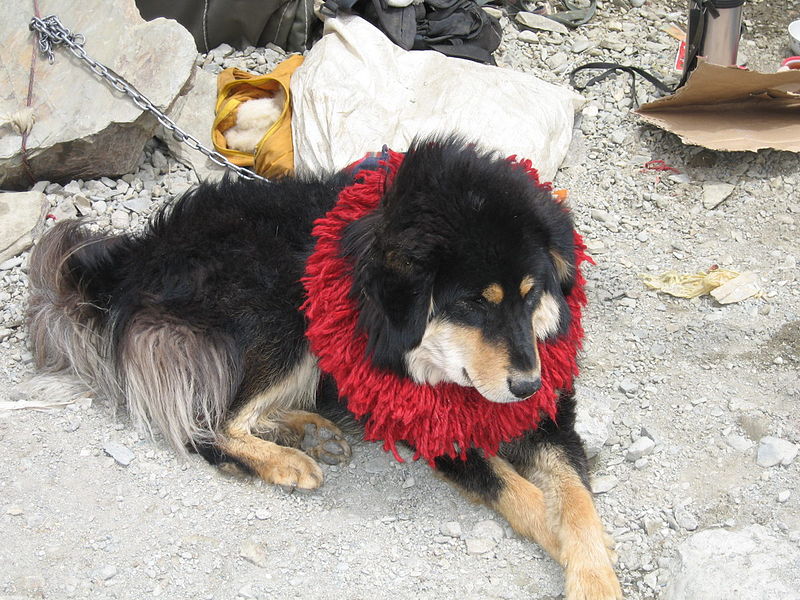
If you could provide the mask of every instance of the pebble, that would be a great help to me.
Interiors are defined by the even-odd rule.
[[[760,440],[757,455],[757,464],[762,467],[766,468],[778,465],[786,466],[792,463],[798,453],[798,446],[786,440],[779,438],[770,436],[766,436]]]
[[[9,506],[6,510],[6,514],[13,516],[18,516],[22,515],[24,511],[23,510],[22,508],[16,505],[11,505],[13,506]]]
[[[593,478],[591,482],[591,489],[594,494],[601,494],[609,492],[618,485],[618,481],[616,477],[609,475],[601,475]]]
[[[787,502],[789,499],[791,495],[791,491],[787,490],[782,490],[784,491],[779,492],[777,498],[778,502],[783,503]]]
[[[0,263],[0,270],[9,270],[22,264],[22,256],[16,256]]]
[[[522,42],[532,44],[539,44],[539,36],[535,32],[528,30],[524,30],[518,33],[517,39]]]
[[[112,212],[111,217],[111,224],[113,228],[118,229],[127,229],[130,225],[130,216],[126,211],[117,209]]]
[[[483,538],[498,541],[505,537],[505,533],[503,527],[494,520],[488,519],[476,523],[471,532],[470,535],[475,538]]]
[[[253,540],[247,540],[241,546],[239,554],[242,558],[255,565],[263,568],[268,566],[268,555],[265,547]]]
[[[695,531],[698,527],[698,522],[695,516],[684,506],[674,508],[673,513],[675,520],[680,527],[688,531]]]
[[[495,540],[483,538],[470,538],[465,541],[467,553],[471,555],[477,555],[484,554],[491,551],[496,547],[497,543]]]
[[[106,213],[108,209],[108,205],[106,201],[102,200],[97,200],[92,203],[92,210],[99,215],[102,215]]]
[[[440,533],[445,536],[455,538],[460,538],[462,535],[462,529],[460,523],[454,521],[443,523],[440,526]]]
[[[619,383],[618,389],[627,395],[632,395],[636,394],[639,390],[639,384],[633,381],[626,379]]]
[[[703,186],[703,206],[708,210],[712,210],[718,206],[728,198],[736,187],[725,183],[711,183]]]
[[[116,576],[118,572],[117,568],[112,565],[107,565],[93,571],[92,576],[97,579],[101,580],[106,581]]]
[[[578,39],[572,44],[571,51],[574,53],[579,54],[593,47],[594,43],[587,39]]]
[[[112,441],[108,441],[103,446],[103,451],[114,459],[119,464],[123,466],[127,466],[135,459],[135,455],[130,449],[123,445]]]
[[[151,205],[151,201],[146,197],[141,197],[137,196],[137,197],[127,200],[123,202],[123,206],[127,209],[138,214],[142,213],[149,209]]]
[[[266,520],[268,519],[270,515],[270,511],[264,508],[261,508],[256,510],[254,514],[255,514],[256,519],[261,520]]]
[[[644,436],[639,438],[629,446],[625,456],[625,459],[630,462],[634,462],[651,453],[652,453],[655,447],[655,442],[649,438]]]

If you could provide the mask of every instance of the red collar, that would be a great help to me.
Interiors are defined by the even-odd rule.
[[[335,380],[341,397],[346,398],[348,409],[358,418],[366,417],[365,440],[383,442],[383,447],[401,461],[396,449],[396,442],[406,441],[416,449],[415,458],[422,457],[432,464],[435,456],[462,456],[469,447],[480,448],[490,455],[496,454],[501,442],[508,441],[535,427],[544,415],[555,419],[558,389],[572,389],[574,377],[578,375],[577,356],[583,336],[580,312],[586,301],[580,265],[587,258],[581,237],[575,232],[577,281],[566,301],[573,316],[567,335],[539,345],[542,387],[533,397],[516,403],[500,404],[487,401],[474,389],[451,384],[426,385],[374,368],[366,356],[366,334],[357,330],[358,308],[350,296],[352,283],[350,262],[340,255],[339,242],[346,226],[374,210],[405,155],[390,151],[382,169],[360,171],[358,180],[342,191],[334,208],[315,223],[313,234],[317,239],[316,247],[307,264],[303,282],[308,296],[303,308],[309,321],[307,332],[312,351],[319,359],[320,368]],[[529,161],[518,161],[513,156],[508,160],[526,171],[535,185],[541,185]]]

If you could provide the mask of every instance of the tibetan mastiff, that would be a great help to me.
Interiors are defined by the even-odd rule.
[[[110,236],[95,233],[79,222],[61,222],[45,235],[31,255],[29,333],[37,367],[51,378],[75,378],[96,393],[126,405],[134,423],[161,434],[180,454],[192,449],[214,464],[232,464],[271,483],[308,489],[319,487],[324,479],[319,463],[335,464],[349,459],[351,451],[340,429],[327,417],[341,407],[334,384],[321,373],[305,334],[303,274],[314,245],[311,225],[333,207],[341,190],[353,181],[352,171],[315,179],[288,179],[274,182],[236,181],[202,184],[156,215],[142,234]],[[529,397],[541,386],[537,342],[560,334],[569,318],[564,299],[573,284],[575,250],[571,217],[540,187],[508,162],[455,139],[431,139],[414,142],[375,212],[350,225],[340,247],[353,264],[352,298],[368,300],[372,318],[361,320],[376,366],[423,383],[451,382],[475,388],[489,402],[508,403]],[[502,446],[494,457],[472,448],[456,459],[445,455],[433,461],[437,472],[469,497],[500,512],[516,531],[538,543],[565,567],[567,599],[600,600],[622,597],[611,561],[610,541],[597,515],[588,486],[587,461],[574,427],[575,403],[571,393],[561,392],[555,419],[544,417],[538,427]]]

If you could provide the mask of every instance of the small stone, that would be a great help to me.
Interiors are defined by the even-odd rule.
[[[585,117],[594,118],[598,116],[599,112],[599,107],[595,104],[589,104],[583,109],[582,113]]]
[[[63,187],[63,192],[68,195],[75,195],[81,193],[81,185],[76,181],[74,180],[69,182],[66,186]]]
[[[516,14],[515,20],[520,24],[528,28],[558,33],[565,35],[569,34],[567,27],[555,21],[543,16],[528,12],[522,11]]]
[[[636,8],[640,8],[641,7],[645,4],[646,0],[629,0],[630,3],[632,7]]]
[[[161,171],[165,171],[168,166],[168,162],[165,156],[160,150],[157,149],[153,151],[152,158],[152,163],[155,168]]]
[[[261,508],[262,509],[257,509],[254,514],[255,514],[256,519],[261,520],[266,520],[270,517],[270,513],[267,509]]]
[[[594,494],[601,494],[606,493],[613,489],[617,486],[618,482],[616,477],[608,475],[602,475],[593,478],[591,482],[591,489]]]
[[[633,395],[637,393],[639,389],[639,384],[633,381],[629,380],[624,380],[619,384],[618,389],[627,395]]]
[[[725,437],[726,444],[736,451],[740,452],[744,452],[749,450],[752,446],[753,442],[744,436],[739,435],[735,434],[731,434]]]
[[[462,534],[462,531],[460,523],[454,521],[440,524],[440,533],[445,536],[455,538],[460,538]]]
[[[99,200],[92,203],[92,210],[99,215],[105,214],[108,208],[107,202],[103,200]]]
[[[708,210],[712,210],[718,206],[728,198],[736,187],[732,185],[723,183],[711,183],[703,186],[703,206]]]
[[[111,215],[111,224],[113,228],[118,229],[127,229],[130,225],[130,216],[126,211],[117,209]]]
[[[9,259],[0,263],[0,270],[9,270],[14,268],[22,264],[22,257],[18,256]]]
[[[134,460],[135,456],[131,450],[125,446],[116,442],[110,441],[104,444],[103,448],[104,452],[110,456],[119,464],[123,466],[127,466]]]
[[[579,54],[585,51],[594,46],[594,44],[590,40],[583,38],[585,39],[579,39],[574,42],[570,50],[574,53]]]
[[[777,498],[779,503],[784,503],[788,501],[792,493],[788,490],[784,490],[780,492],[779,491]]]
[[[264,546],[252,540],[248,540],[240,547],[240,556],[249,562],[255,565],[263,568],[268,565],[268,558],[266,550]]]
[[[471,555],[478,555],[487,553],[494,549],[497,543],[493,539],[475,538],[470,538],[465,541],[466,545],[467,553]]]
[[[413,487],[417,484],[416,483],[415,479],[413,477],[409,477],[403,482],[402,487],[404,489],[408,489]]]
[[[496,541],[498,541],[504,538],[505,534],[503,527],[494,520],[489,519],[478,522],[473,528],[470,535],[475,538],[484,539],[490,539]]]
[[[7,508],[6,513],[7,514],[13,516],[19,516],[23,514],[23,509],[20,507],[16,505],[12,505]]]
[[[532,44],[539,44],[539,36],[535,32],[528,30],[524,30],[518,33],[517,39],[521,42]]]
[[[655,447],[655,442],[649,438],[644,436],[637,439],[628,449],[625,456],[625,459],[630,462],[634,462],[651,453]]]
[[[137,196],[137,197],[131,199],[123,202],[123,206],[127,209],[138,214],[145,212],[150,206],[151,202],[149,198]]]
[[[643,243],[648,241],[649,239],[649,234],[645,231],[641,231],[637,234],[636,239],[639,241]]]
[[[93,575],[98,579],[106,581],[114,577],[118,572],[116,567],[112,565],[107,565],[94,571]]]
[[[617,145],[621,145],[625,140],[626,134],[625,130],[621,129],[616,129],[609,136],[612,142]]]
[[[680,527],[688,531],[695,531],[698,527],[698,522],[695,516],[684,506],[674,508],[673,513],[675,520]]]
[[[792,463],[798,453],[798,447],[794,444],[783,439],[770,436],[761,438],[757,453],[757,464],[762,467],[768,468],[779,464],[786,466]]]

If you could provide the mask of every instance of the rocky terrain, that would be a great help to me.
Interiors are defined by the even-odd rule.
[[[800,215],[800,161],[794,153],[722,153],[684,145],[673,135],[643,124],[629,111],[633,104],[626,74],[589,87],[569,155],[554,184],[569,190],[570,204],[597,265],[586,270],[590,303],[585,319],[587,335],[578,393],[597,506],[617,542],[618,572],[627,598],[683,600],[800,599],[800,376],[800,287],[797,268]],[[0,598],[263,598],[374,598],[556,599],[563,593],[562,570],[535,545],[521,539],[494,513],[469,503],[421,463],[398,463],[376,445],[359,444],[348,467],[325,467],[326,484],[318,492],[290,494],[257,481],[226,476],[196,457],[182,463],[161,443],[138,435],[102,398],[85,398],[61,408],[34,411],[16,386],[32,374],[24,324],[28,251],[0,263],[0,513]],[[595,59],[645,66],[670,79],[676,43],[662,28],[685,23],[684,2],[603,1],[593,22],[567,34],[521,31],[503,16],[505,39],[497,54],[498,64],[562,84],[573,67]],[[195,173],[177,161],[161,140],[151,140],[132,173],[115,179],[36,184],[48,201],[48,222],[78,215],[94,218],[100,228],[127,231],[141,227],[152,211],[196,182]],[[705,271],[713,266],[757,274],[760,295],[725,306],[706,295],[689,301],[649,290],[642,274]],[[751,68],[773,72],[788,53],[784,26],[800,16],[800,2],[750,1],[746,6],[747,31],[740,50]],[[274,49],[217,49],[197,62],[212,73],[227,65],[266,72],[282,57]],[[642,166],[657,158],[676,171],[652,171]],[[652,89],[639,84],[641,102]]]

